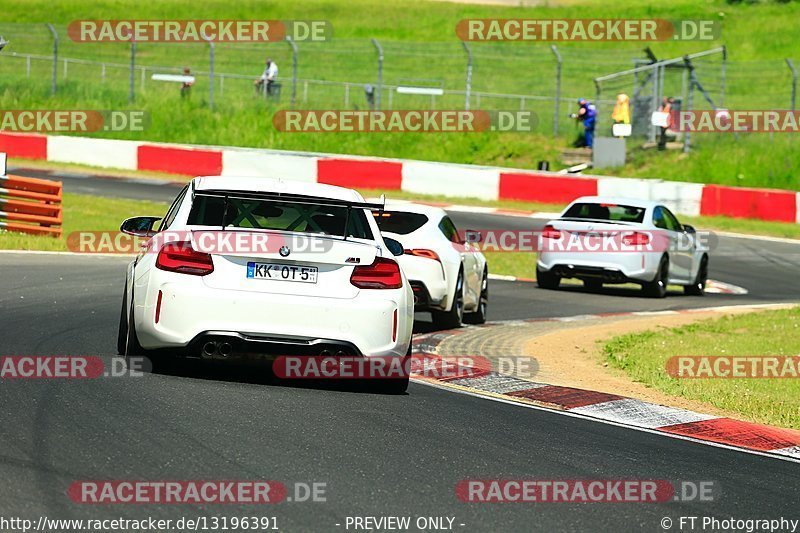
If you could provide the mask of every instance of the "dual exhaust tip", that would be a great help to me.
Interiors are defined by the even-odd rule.
[[[231,343],[223,340],[209,340],[202,345],[202,357],[211,358],[217,357],[222,358],[227,358],[233,354],[233,347]],[[319,356],[325,358],[335,357],[340,358],[348,357],[349,354],[341,350],[334,352],[328,349],[324,349],[319,352]]]
[[[320,352],[319,356],[325,358],[334,357],[334,352],[331,351],[326,349],[324,349]],[[335,353],[335,357],[341,358],[343,357],[347,357],[350,355],[345,352],[341,350],[340,350]]]
[[[208,341],[203,345],[202,352],[204,356],[209,357],[219,356],[225,358],[229,357],[233,352],[233,347],[229,342],[221,341]]]

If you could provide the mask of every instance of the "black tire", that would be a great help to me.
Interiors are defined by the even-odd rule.
[[[405,393],[408,387],[410,375],[409,374],[411,366],[412,347],[410,342],[406,354],[403,358],[402,365],[404,377],[383,379],[384,378],[361,379],[357,386],[359,390],[373,393],[393,395],[397,395]],[[345,386],[349,385],[348,380],[342,380],[345,384]]]
[[[685,295],[700,296],[704,296],[708,275],[708,256],[704,255],[701,260],[700,266],[698,270],[698,273],[693,284],[683,287]]]
[[[666,296],[669,270],[669,260],[667,256],[663,256],[661,260],[653,281],[644,283],[642,287],[643,290],[646,295],[653,298],[663,298]]]
[[[464,289],[463,282],[463,271],[459,271],[455,289],[453,301],[449,311],[432,311],[432,317],[434,325],[438,329],[455,329],[460,327],[463,321],[464,316],[463,307],[464,300],[463,293]]]
[[[553,290],[558,288],[560,283],[560,277],[555,275],[550,272],[542,271],[537,266],[536,272],[536,276],[537,284],[540,288]]]
[[[488,269],[485,267],[481,282],[481,289],[478,307],[476,311],[465,315],[464,318],[465,322],[472,324],[484,324],[487,319],[488,301],[489,297],[488,288]]]
[[[132,357],[140,357],[145,355],[146,353],[145,349],[139,343],[135,328],[135,324],[133,314],[133,305],[131,308],[126,329],[127,334],[126,337],[126,342],[124,354],[126,358],[126,362]]]
[[[583,285],[586,290],[594,292],[602,290],[603,285],[602,281],[595,279],[587,279],[583,281]]]

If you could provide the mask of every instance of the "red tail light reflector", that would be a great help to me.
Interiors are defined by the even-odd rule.
[[[163,294],[161,290],[159,290],[158,294],[156,307],[155,312],[155,322],[157,325],[160,319],[162,300]]]

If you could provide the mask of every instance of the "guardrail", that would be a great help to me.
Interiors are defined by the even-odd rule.
[[[6,175],[0,175],[0,228],[10,231],[39,235],[48,235],[54,237],[62,237],[62,183],[57,181]]]

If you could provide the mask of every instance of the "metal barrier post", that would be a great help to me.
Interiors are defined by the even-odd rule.
[[[135,66],[136,44],[134,40],[131,40],[130,55],[129,87],[129,104],[134,102],[135,97],[134,89],[135,87]],[[103,76],[105,80],[105,65],[104,63]]]
[[[52,24],[48,23],[46,25],[50,31],[54,39],[53,44],[53,61],[52,80],[51,93],[54,97],[56,95],[57,87],[57,80],[58,58],[58,50],[59,38],[57,33],[55,29]]]
[[[292,48],[292,66],[293,70],[292,79],[292,86],[291,107],[294,108],[295,107],[296,97],[297,75],[298,51],[296,44],[290,36],[286,36],[285,39]]]
[[[785,60],[792,74],[791,104],[791,110],[794,111],[795,110],[798,73],[792,60],[787,57]]]
[[[559,131],[560,100],[561,88],[562,58],[556,46],[551,44],[551,50],[555,56],[557,61],[556,70],[556,80],[554,102],[554,118],[553,131],[554,137],[558,135]],[[599,105],[599,98],[595,105]],[[599,92],[599,86],[597,86]]]
[[[210,80],[209,89],[209,106],[212,111],[214,110],[214,75],[215,53],[215,45],[213,41],[204,35],[204,39],[209,43],[209,82]]]
[[[465,110],[469,110],[470,108],[471,82],[472,78],[473,60],[471,49],[468,45],[466,41],[462,41],[462,45],[464,49],[467,54],[467,68],[466,73],[465,96]]]
[[[382,79],[384,56],[383,50],[379,42],[373,37],[370,42],[374,45],[378,52],[378,67],[377,88],[376,109],[379,110],[381,109]]]

